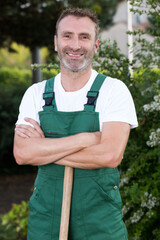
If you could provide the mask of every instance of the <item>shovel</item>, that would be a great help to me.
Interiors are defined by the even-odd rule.
[[[64,178],[63,189],[63,198],[62,203],[61,218],[60,229],[59,240],[67,240],[68,238],[69,220],[70,213],[71,199],[72,192],[73,178],[73,172],[74,172],[72,167],[65,166]]]

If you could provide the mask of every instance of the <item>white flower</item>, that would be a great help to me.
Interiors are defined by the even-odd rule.
[[[144,214],[145,213],[141,210],[143,209],[138,209],[140,210],[136,210],[138,211],[134,213],[132,217],[130,217],[131,224],[132,223],[137,223],[139,220],[140,222],[140,220]]]
[[[129,178],[127,177],[123,177],[125,178],[121,178],[120,182],[119,186],[120,184],[120,188],[124,185],[128,183],[129,182]]]
[[[160,111],[160,94],[159,94],[155,96],[154,97],[154,101],[153,101],[149,104],[145,104],[143,107],[144,111],[147,112]]]
[[[160,145],[160,128],[159,128],[155,130],[152,130],[150,134],[149,139],[147,142],[147,145],[151,147],[154,147]]]
[[[143,198],[142,196],[141,205],[142,208],[146,208],[151,209],[158,205],[159,205],[159,199],[154,196],[153,195],[146,192],[145,191]]]

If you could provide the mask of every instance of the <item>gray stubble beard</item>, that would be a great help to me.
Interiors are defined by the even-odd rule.
[[[69,66],[71,65],[67,63],[67,62],[62,55],[61,50],[60,52],[59,48],[57,44],[57,50],[60,62],[61,65],[68,70],[72,72],[80,72],[89,67],[92,63],[94,55],[94,47],[92,50],[90,54],[89,53],[89,57],[88,55],[86,60],[85,58],[84,61],[82,65],[83,66],[72,68],[74,67]],[[63,51],[65,55],[65,53],[67,51]],[[87,51],[84,51],[84,55],[85,53]]]

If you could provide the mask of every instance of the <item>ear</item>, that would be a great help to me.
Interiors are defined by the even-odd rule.
[[[57,53],[57,36],[55,34],[54,39],[54,44],[55,50]]]
[[[99,40],[98,38],[95,42],[95,54],[96,54],[99,47]]]

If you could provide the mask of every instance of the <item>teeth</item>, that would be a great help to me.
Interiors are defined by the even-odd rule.
[[[70,56],[74,56],[78,57],[82,55],[76,55],[69,53],[67,54]]]

